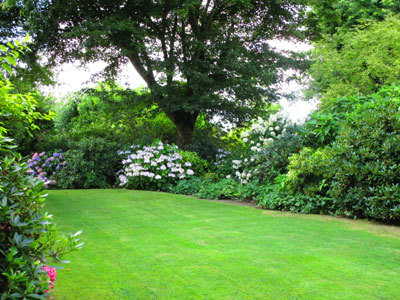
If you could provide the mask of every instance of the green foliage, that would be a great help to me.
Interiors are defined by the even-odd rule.
[[[186,179],[179,180],[175,186],[171,187],[171,192],[176,194],[189,195],[193,195],[193,196],[198,194],[203,184],[206,180],[194,176],[194,177]]]
[[[56,180],[56,186],[63,189],[78,188],[104,188],[113,186],[116,182],[116,174],[121,167],[120,161],[117,153],[118,145],[114,142],[99,138],[93,137],[88,137],[76,142],[72,140],[69,144],[69,150],[65,151],[63,155],[66,163],[53,178]]]
[[[28,175],[30,170],[28,165],[23,161],[21,155],[13,152],[12,140],[4,135],[12,133],[14,128],[18,128],[21,132],[28,133],[34,129],[39,129],[37,122],[44,118],[50,119],[49,115],[44,115],[36,111],[36,101],[31,95],[13,93],[13,86],[0,75],[0,193],[0,293],[1,299],[45,299],[52,286],[48,284],[56,279],[54,273],[52,279],[45,269],[46,258],[52,257],[56,261],[61,262],[61,256],[71,251],[79,249],[82,245],[76,237],[79,233],[63,236],[58,234],[57,229],[51,222],[51,216],[43,212],[45,195],[43,189],[44,183]],[[23,50],[23,46],[17,42],[13,44],[8,42],[8,47],[0,46],[2,53],[3,69],[11,73],[14,72],[8,64],[14,66],[17,55],[11,49]]]
[[[5,46],[0,45],[0,59],[2,70],[0,77],[0,138],[6,135],[12,137],[18,146],[18,150],[24,154],[29,153],[36,139],[33,134],[38,131],[39,126],[44,127],[52,121],[53,115],[46,106],[46,99],[36,92],[34,93],[26,93],[22,94],[17,92],[13,83],[7,79],[7,72],[12,74],[18,59],[26,47],[18,42],[10,43]]]
[[[290,159],[288,178],[286,183],[289,190],[294,193],[300,193],[312,197],[316,195],[325,195],[328,187],[325,181],[333,179],[335,169],[333,162],[334,154],[329,147],[325,148],[320,148],[315,150],[310,148],[303,148],[299,154],[293,155]]]
[[[238,199],[239,194],[238,189],[239,191],[239,183],[232,179],[223,179],[217,182],[208,181],[204,181],[200,188],[200,189],[196,195],[201,198],[210,199]]]
[[[136,90],[130,90],[121,88],[116,86],[112,83],[100,83],[95,89],[85,89],[79,92],[69,95],[65,103],[60,106],[57,113],[56,122],[56,129],[51,136],[46,138],[45,143],[52,143],[59,134],[67,133],[67,137],[77,140],[91,136],[119,142],[121,144],[127,144],[133,142],[138,143],[151,144],[154,140],[158,138],[166,142],[171,142],[175,140],[175,129],[172,123],[159,109],[156,105],[149,107],[149,93],[140,89]]]
[[[59,235],[55,226],[51,221],[51,215],[42,212],[44,205],[44,199],[43,182],[27,175],[28,165],[22,161],[21,156],[17,155],[2,157],[0,161],[0,268],[3,272],[0,276],[0,291],[2,299],[45,299],[45,291],[49,289],[47,275],[42,269],[45,265],[45,258],[51,257],[61,263],[60,257],[71,251],[79,249],[82,245],[76,237],[79,233],[66,236]]]
[[[336,33],[345,33],[351,30],[355,27],[363,24],[368,21],[382,21],[384,18],[392,13],[400,13],[400,3],[396,0],[319,0],[309,0],[308,3],[310,9],[307,14],[308,20],[308,30],[312,32],[312,39],[316,40],[320,39],[322,35],[333,35]]]
[[[337,166],[330,189],[329,195],[337,200],[344,214],[377,219],[383,221],[400,221],[400,195],[398,186],[400,178],[400,139],[400,120],[399,116],[400,102],[400,86],[382,89],[379,94],[372,96],[371,99],[350,115],[337,141],[331,146],[335,155],[333,163]]]
[[[123,63],[130,62],[146,82],[152,94],[153,100],[175,125],[177,132],[177,144],[185,150],[191,139],[197,118],[202,113],[209,121],[217,114],[236,123],[252,117],[260,111],[266,103],[276,100],[275,87],[281,76],[280,68],[298,68],[299,64],[289,53],[283,54],[268,45],[268,41],[277,38],[297,38],[305,33],[300,29],[305,7],[296,0],[277,0],[265,2],[247,0],[230,2],[196,1],[150,2],[142,0],[124,3],[105,1],[97,1],[95,6],[88,5],[87,1],[79,0],[66,5],[63,1],[31,1],[23,1],[21,15],[24,19],[24,28],[32,32],[36,42],[49,53],[50,61],[79,59],[84,62],[102,60],[107,62],[108,66],[105,71],[111,76],[116,75],[118,69]],[[258,47],[249,47],[249,43]]]
[[[206,119],[205,119],[204,115],[200,115],[197,120],[195,125],[195,129],[192,140],[188,148],[189,151],[193,151],[197,153],[201,158],[206,160],[211,163],[214,162],[219,149],[220,149],[222,144],[221,137],[223,134],[223,132],[219,126],[212,124]]]
[[[317,195],[312,197],[299,193],[294,194],[280,191],[272,187],[268,189],[268,192],[263,194],[257,198],[259,206],[263,207],[264,209],[277,210],[290,211],[295,213],[316,214],[332,214],[333,209],[331,208],[332,200],[328,197]]]
[[[400,133],[400,120],[399,116],[400,102],[400,87],[395,85],[382,88],[379,93],[364,97],[360,97],[359,102],[343,123],[336,139],[331,145],[316,149],[305,148],[298,154],[291,157],[290,161],[287,184],[289,202],[301,196],[309,197],[311,202],[321,200],[323,205],[329,205],[325,207],[316,206],[316,209],[336,215],[338,214],[350,217],[369,218],[386,222],[400,223],[400,201],[398,185],[400,177],[399,139]]]
[[[385,21],[369,23],[346,33],[332,36],[327,36],[317,44],[313,52],[314,62],[311,67],[309,72],[313,79],[311,83],[311,93],[321,96],[322,106],[330,106],[333,99],[340,97],[354,95],[367,95],[378,91],[380,87],[394,83],[399,83],[400,73],[400,42],[398,38],[400,34],[400,19],[396,16],[390,16]]]
[[[185,151],[183,150],[179,150],[178,152],[182,158],[183,162],[190,162],[191,164],[191,168],[197,176],[201,176],[208,171],[209,167],[208,166],[208,162],[205,160],[200,158],[196,152]]]

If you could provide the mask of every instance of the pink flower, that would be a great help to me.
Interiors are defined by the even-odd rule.
[[[54,157],[50,157],[49,159],[50,161],[54,161],[56,159]]]
[[[49,293],[54,287],[54,283],[56,280],[56,269],[48,266],[45,266],[41,268],[44,270],[45,270],[50,280],[50,281],[46,282],[49,284],[49,289],[45,291],[45,293]]]
[[[45,155],[45,152],[43,152],[39,154],[40,157]]]

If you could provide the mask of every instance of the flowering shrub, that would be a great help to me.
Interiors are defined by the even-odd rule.
[[[232,162],[234,158],[234,154],[229,151],[222,149],[218,149],[217,155],[216,155],[214,164],[215,172],[219,177],[221,179],[229,179],[233,176],[230,175],[233,173]]]
[[[56,181],[54,177],[59,169],[66,164],[62,153],[57,152],[51,153],[42,152],[40,153],[34,153],[28,161],[28,165],[29,169],[28,172],[34,177],[39,180],[44,182],[44,186],[52,185],[56,185]]]
[[[67,146],[69,150],[65,151],[63,155],[65,159],[68,163],[54,176],[57,181],[56,187],[64,189],[69,189],[108,188],[115,185],[117,180],[117,173],[121,168],[120,158],[115,154],[119,148],[116,142],[101,138],[92,137],[83,138],[78,141],[70,140]]]
[[[185,162],[180,154],[177,146],[172,146],[158,141],[150,146],[139,146],[135,145],[131,146],[131,150],[117,152],[119,155],[125,157],[122,161],[123,168],[120,172],[119,178],[120,186],[124,186],[128,188],[136,189],[157,190],[167,191],[172,186],[176,184],[178,180],[193,176],[195,172],[191,169],[192,163],[187,161]]]
[[[302,144],[302,139],[296,127],[281,117],[273,115],[267,120],[259,118],[254,122],[249,130],[242,133],[242,138],[245,143],[241,159],[233,160],[232,165],[235,172],[235,176],[243,184],[247,184],[250,180],[259,182],[261,185],[272,181],[280,173],[285,173],[289,160],[289,156],[299,151]]]
[[[56,226],[52,222],[51,216],[43,211],[45,198],[43,188],[44,182],[27,174],[28,167],[19,154],[10,153],[9,156],[0,157],[0,267],[1,271],[0,278],[0,299],[44,299],[44,295],[50,291],[55,278],[55,273],[44,265],[45,257],[51,257],[61,263],[60,256],[80,248],[82,244],[77,237],[78,233],[65,236],[58,235]],[[0,150],[2,146],[0,142]]]

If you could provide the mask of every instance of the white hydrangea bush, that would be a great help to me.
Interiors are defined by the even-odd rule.
[[[284,170],[288,163],[288,157],[294,152],[299,151],[302,139],[296,130],[294,125],[290,124],[288,120],[281,116],[275,114],[265,120],[260,117],[253,121],[250,129],[243,132],[241,136],[245,146],[240,159],[232,160],[232,167],[235,173],[233,174],[242,184],[246,184],[250,181],[256,181],[263,184],[271,180],[279,173]]]
[[[164,191],[168,191],[170,187],[176,184],[179,180],[193,176],[195,172],[191,169],[192,163],[183,161],[182,157],[179,153],[178,147],[174,145],[165,144],[159,141],[150,146],[144,146],[132,145],[130,150],[124,151],[119,151],[118,154],[123,157],[122,162],[123,167],[118,176],[120,186],[132,189],[159,190]]]

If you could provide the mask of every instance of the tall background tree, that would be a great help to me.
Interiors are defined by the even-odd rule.
[[[263,1],[251,0],[230,1],[216,0],[191,0],[151,1],[139,0],[117,1],[102,0],[90,1],[84,0],[72,1],[26,0],[20,8],[23,28],[32,35],[36,47],[48,56],[53,65],[77,59],[83,62],[102,60],[108,62],[107,75],[115,75],[121,65],[130,62],[148,85],[154,100],[177,128],[177,143],[184,148],[190,143],[196,120],[201,113],[208,118],[218,115],[232,122],[239,122],[251,116],[266,104],[276,99],[276,83],[281,79],[279,69],[296,66],[296,60],[277,52],[269,46],[269,41],[278,38],[298,38],[303,35],[299,29],[304,7],[296,0]]]
[[[322,107],[329,106],[335,98],[353,95],[368,95],[377,91],[384,85],[388,85],[399,82],[399,57],[400,45],[398,37],[400,29],[399,17],[400,9],[400,2],[392,0],[327,0],[319,1],[309,0],[310,9],[307,14],[307,21],[309,25],[311,39],[315,42],[311,57],[312,63],[308,73],[311,77],[309,92],[311,96],[317,96],[321,102]]]

